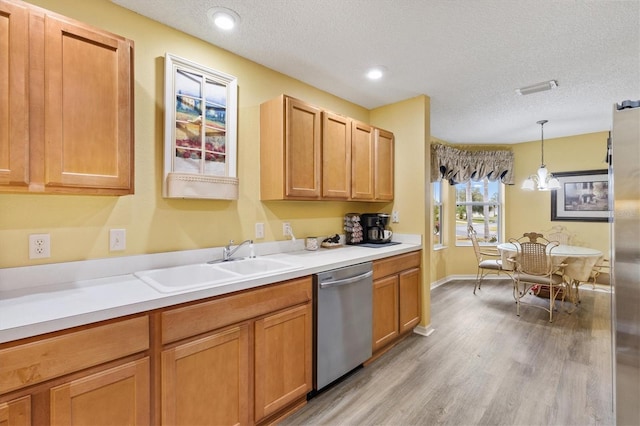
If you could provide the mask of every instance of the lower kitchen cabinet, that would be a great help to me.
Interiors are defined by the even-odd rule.
[[[375,351],[385,346],[396,339],[399,335],[398,316],[399,311],[398,306],[398,277],[394,275],[375,280],[373,284],[373,343],[372,350]]]
[[[31,425],[31,399],[29,395],[24,397],[15,399],[4,403],[0,403],[0,426],[26,426]]]
[[[166,425],[243,425],[249,423],[249,326],[247,322],[181,345],[162,351],[162,423]]]
[[[50,392],[51,424],[60,425],[75,425],[79,426],[104,424],[123,425],[146,425],[150,423],[150,402],[149,357],[145,358],[90,375],[52,388]]]
[[[306,395],[312,388],[312,277],[305,277],[165,310],[161,314],[161,336],[162,346],[160,381],[162,390],[160,398],[162,425],[237,425],[270,423],[306,401]]]
[[[374,354],[388,347],[414,328],[419,323],[421,314],[420,293],[421,275],[420,264],[421,252],[417,251],[384,259],[373,262],[373,338],[372,349]]]
[[[81,425],[112,424],[125,425],[150,425],[150,361],[148,356],[149,342],[149,325],[148,316],[142,315],[136,317],[110,321],[94,325],[80,327],[40,338],[0,345],[0,425],[12,426],[28,424]]]
[[[260,319],[255,322],[255,416],[258,421],[303,397],[312,389],[312,305],[308,303]]]

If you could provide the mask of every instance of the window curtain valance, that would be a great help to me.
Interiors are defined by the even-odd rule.
[[[505,184],[514,185],[514,153],[509,149],[485,150],[474,150],[460,149],[441,144],[431,144],[431,182],[435,182],[442,178],[453,184],[464,183],[470,180],[478,181],[486,177],[490,181],[498,180]]]

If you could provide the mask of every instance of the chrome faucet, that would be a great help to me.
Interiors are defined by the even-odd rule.
[[[244,245],[248,243],[249,244],[253,244],[253,240],[246,240],[244,241],[238,245],[233,249],[230,248],[234,244],[234,240],[230,240],[228,245],[226,245],[223,249],[223,255],[222,260],[225,261],[231,260],[232,257],[234,253]],[[252,251],[251,257],[254,257]]]

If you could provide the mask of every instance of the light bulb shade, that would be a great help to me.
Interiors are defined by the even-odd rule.
[[[532,178],[530,177],[523,182],[521,189],[531,191],[535,190],[534,189],[534,182]]]
[[[549,189],[554,190],[560,189],[561,187],[559,180],[551,175],[551,177],[549,180],[548,185]]]
[[[541,166],[537,171],[538,181],[539,185],[541,183],[546,183],[548,174],[549,174],[548,171],[545,166]]]

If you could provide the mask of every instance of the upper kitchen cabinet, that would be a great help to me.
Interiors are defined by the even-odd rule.
[[[393,133],[380,129],[375,129],[375,142],[374,147],[375,155],[374,178],[374,199],[377,201],[392,201],[394,197],[394,137]]]
[[[350,198],[351,194],[351,126],[352,121],[350,118],[338,115],[327,111],[323,111],[322,116],[322,197],[326,199],[341,199],[346,200]]]
[[[351,150],[352,154],[352,198],[355,200],[361,200],[365,201],[374,199],[374,162],[375,158],[374,147],[374,128],[366,124],[355,121],[352,124],[352,146]]]
[[[321,193],[320,187],[321,169],[320,161],[321,155],[321,110],[296,99],[283,95],[261,105],[260,113],[261,163],[261,200],[301,199],[308,200],[320,199]]]
[[[326,200],[393,201],[393,134],[358,121],[313,106],[284,94],[261,105],[260,129],[261,141],[261,200]]]
[[[394,135],[390,132],[359,122],[353,121],[352,126],[352,147],[351,151],[352,161],[352,196],[353,200],[370,201],[392,201],[394,197]]]
[[[28,10],[24,5],[0,0],[0,188],[10,185],[25,188],[29,181],[28,173],[29,129],[28,88],[28,69],[29,63],[28,52]]]
[[[121,195],[133,193],[133,64],[133,42],[124,38],[22,2],[0,0],[2,43],[14,44],[0,53],[0,83],[4,93],[0,106],[0,119],[8,131],[0,132],[0,191],[111,195]],[[27,66],[23,65],[25,53],[28,57]],[[27,96],[21,95],[25,83]],[[11,114],[5,112],[8,104],[11,108]],[[20,40],[28,40],[26,47]],[[24,135],[24,126],[29,129]]]

